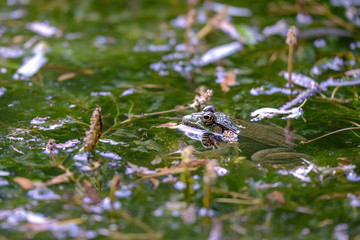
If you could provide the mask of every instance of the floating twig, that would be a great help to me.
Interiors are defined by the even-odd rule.
[[[212,18],[211,18],[205,26],[201,29],[199,31],[196,35],[195,37],[198,41],[199,40],[204,38],[215,29],[217,28],[219,24],[223,21],[228,14],[228,7],[224,7],[221,11],[221,12],[217,14]]]
[[[322,138],[326,137],[330,135],[344,131],[353,130],[357,130],[355,129],[359,130],[360,128],[359,126],[355,127],[351,127],[337,130],[334,131],[323,135],[310,140],[305,141],[301,141],[301,144],[304,144],[316,141]]]
[[[185,110],[190,108],[191,107],[179,105],[181,106],[177,106],[173,109],[161,111],[157,112],[140,114],[136,115],[132,115],[130,110],[128,114],[129,118],[121,122],[115,124],[108,129],[104,132],[103,131],[102,136],[104,136],[117,127],[124,124],[132,121],[138,119],[150,116],[165,114],[169,113],[180,112],[185,111]]]

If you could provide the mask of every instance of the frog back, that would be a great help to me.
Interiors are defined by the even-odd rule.
[[[238,120],[239,124],[245,127],[240,130],[239,138],[239,143],[247,144],[245,143],[249,142],[249,144],[262,145],[270,147],[291,147],[291,144],[287,140],[285,134],[285,129],[275,125],[267,125],[247,122],[242,120]],[[294,134],[292,137],[293,139],[298,141],[300,140],[304,140],[306,139],[298,135]]]

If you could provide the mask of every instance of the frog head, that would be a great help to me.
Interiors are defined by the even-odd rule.
[[[181,126],[179,129],[183,131],[189,138],[200,140],[204,147],[209,147],[213,146],[217,142],[230,142],[237,141],[237,137],[241,132],[242,126],[234,119],[224,113],[218,112],[214,106],[206,106],[202,112],[194,113],[183,117]]]
[[[214,106],[206,106],[202,112],[195,113],[188,115],[184,116],[182,120],[182,124],[191,127],[203,130],[205,132],[212,134],[221,134],[225,131],[230,131],[238,135],[243,127],[236,122],[236,120],[225,114],[217,111]]]

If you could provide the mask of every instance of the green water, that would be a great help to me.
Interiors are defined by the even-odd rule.
[[[79,159],[87,125],[97,104],[102,108],[104,132],[132,115],[170,110],[179,105],[187,106],[191,104],[200,86],[215,90],[211,102],[218,110],[237,118],[249,120],[251,112],[262,107],[279,107],[288,101],[288,96],[282,94],[251,96],[250,89],[264,85],[284,87],[284,80],[277,74],[287,69],[287,46],[282,36],[271,36],[255,45],[248,45],[242,50],[220,61],[184,74],[169,69],[166,77],[149,68],[150,64],[160,62],[163,56],[171,52],[134,51],[134,46],[142,46],[167,44],[171,37],[178,44],[183,42],[185,30],[172,27],[169,21],[188,11],[184,1],[94,1],[47,1],[43,0],[12,6],[1,2],[0,11],[4,13],[22,9],[26,14],[21,18],[2,20],[0,24],[6,30],[0,39],[0,46],[20,46],[37,34],[25,28],[28,22],[45,21],[61,30],[61,36],[39,37],[51,48],[46,54],[48,61],[30,81],[13,80],[12,76],[21,65],[24,56],[13,59],[1,58],[0,66],[7,71],[0,74],[0,86],[6,89],[0,100],[0,239],[88,239],[146,239],[158,237],[164,239],[207,239],[217,220],[222,229],[222,239],[360,239],[359,193],[359,130],[344,131],[298,147],[298,151],[309,155],[315,167],[304,175],[305,181],[293,175],[295,167],[257,165],[232,149],[209,157],[218,161],[219,166],[230,171],[224,176],[219,176],[213,187],[211,207],[215,216],[201,217],[204,196],[203,165],[190,174],[194,180],[193,192],[186,204],[183,192],[176,188],[181,175],[177,174],[159,177],[160,183],[156,188],[153,182],[130,173],[128,162],[151,169],[170,167],[174,161],[181,161],[180,153],[175,153],[183,142],[183,135],[179,130],[153,127],[170,122],[179,123],[184,115],[192,113],[192,109],[140,118],[115,127],[101,138],[117,143],[99,142],[94,157],[88,161]],[[356,126],[348,121],[359,123],[359,101],[353,86],[339,88],[334,97],[352,100],[348,103],[333,102],[317,95],[308,100],[303,108],[305,121],[300,118],[292,121],[297,134],[311,139],[336,130]],[[325,57],[334,58],[338,53],[353,52],[356,61],[349,69],[359,68],[359,48],[351,49],[350,44],[359,40],[356,33],[350,38],[324,36],[326,47],[316,48],[313,43],[317,38],[301,39],[295,51],[294,71],[308,75],[316,61]],[[280,15],[269,13],[269,1],[243,2],[223,2],[249,8],[254,12],[252,18],[240,17],[234,18],[234,23],[261,29],[284,18],[290,25],[296,24],[294,13]],[[102,200],[110,197],[110,181],[117,173],[122,179],[114,202],[122,205],[117,211],[100,203],[94,206],[85,203],[84,179],[88,181]],[[24,177],[39,185],[64,173],[59,164],[74,174],[69,181],[49,186],[41,191],[49,191],[50,197],[35,196],[36,190],[25,190],[14,181],[14,177]],[[222,92],[215,76],[216,66],[222,66],[228,71],[235,68],[239,69],[236,79],[237,84],[227,93]],[[57,144],[78,138],[79,142],[55,154],[55,164],[45,149],[49,139],[55,139]],[[234,41],[220,31],[216,31],[208,36],[202,47],[209,48]],[[298,28],[302,30],[334,24],[324,16],[314,15],[314,24]],[[191,205],[197,219],[187,224],[182,217],[187,205]],[[345,71],[328,71],[314,79],[320,82],[331,76],[343,76]],[[345,21],[344,7],[330,7],[331,11]],[[37,117],[51,117],[39,126],[30,122]],[[198,141],[185,140],[199,151],[205,150]],[[93,162],[99,163],[98,168],[87,172],[83,168]],[[287,122],[277,117],[269,121],[284,127]],[[75,77],[62,81],[57,80],[65,73],[74,73]],[[40,223],[31,218],[30,213],[42,215]],[[322,93],[329,98],[334,88],[330,87]],[[247,195],[237,198],[223,192],[230,192]],[[235,199],[232,203],[223,203],[220,198]],[[344,170],[343,165],[353,165],[353,170]],[[329,174],[320,167],[334,168]],[[161,162],[155,165],[150,162],[160,158]],[[27,50],[25,56],[31,56],[31,50]],[[129,88],[131,94],[123,95]],[[203,24],[195,24],[197,30]],[[277,4],[281,1],[270,1]]]

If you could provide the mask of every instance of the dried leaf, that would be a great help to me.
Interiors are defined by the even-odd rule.
[[[22,177],[16,177],[12,180],[21,186],[24,190],[30,190],[35,188],[36,187],[32,181],[26,178]]]
[[[325,227],[323,226],[329,225],[333,223],[333,220],[328,218],[326,219],[322,220],[324,221],[319,222],[318,226],[321,227]]]
[[[57,184],[65,182],[69,182],[69,177],[73,176],[73,173],[69,171],[66,172],[66,173],[59,175],[43,184],[44,186],[48,186]]]
[[[59,76],[57,80],[60,82],[63,81],[73,78],[76,76],[76,73],[72,72],[68,72],[70,73],[61,74],[63,75]]]
[[[90,199],[89,205],[95,205],[101,202],[102,199],[96,191],[91,184],[91,183],[86,180],[84,180],[84,192],[86,197]]]
[[[148,179],[153,183],[155,189],[158,188],[159,184],[160,184],[160,180],[156,178],[152,178]]]
[[[267,195],[267,199],[271,201],[272,202],[278,202],[282,204],[286,203],[285,202],[285,200],[284,193],[277,191],[273,191],[273,192]]]
[[[232,70],[225,74],[220,84],[221,88],[221,90],[225,93],[229,92],[230,90],[229,86],[231,86],[235,84],[236,75],[234,70]]]
[[[94,162],[92,163],[87,165],[82,168],[83,171],[92,171],[100,167],[100,163],[98,162]]]
[[[225,6],[221,11],[210,19],[209,19],[207,24],[201,29],[196,33],[195,38],[199,40],[204,38],[216,28],[218,27],[219,23],[220,23],[225,19],[228,14],[228,6]]]

